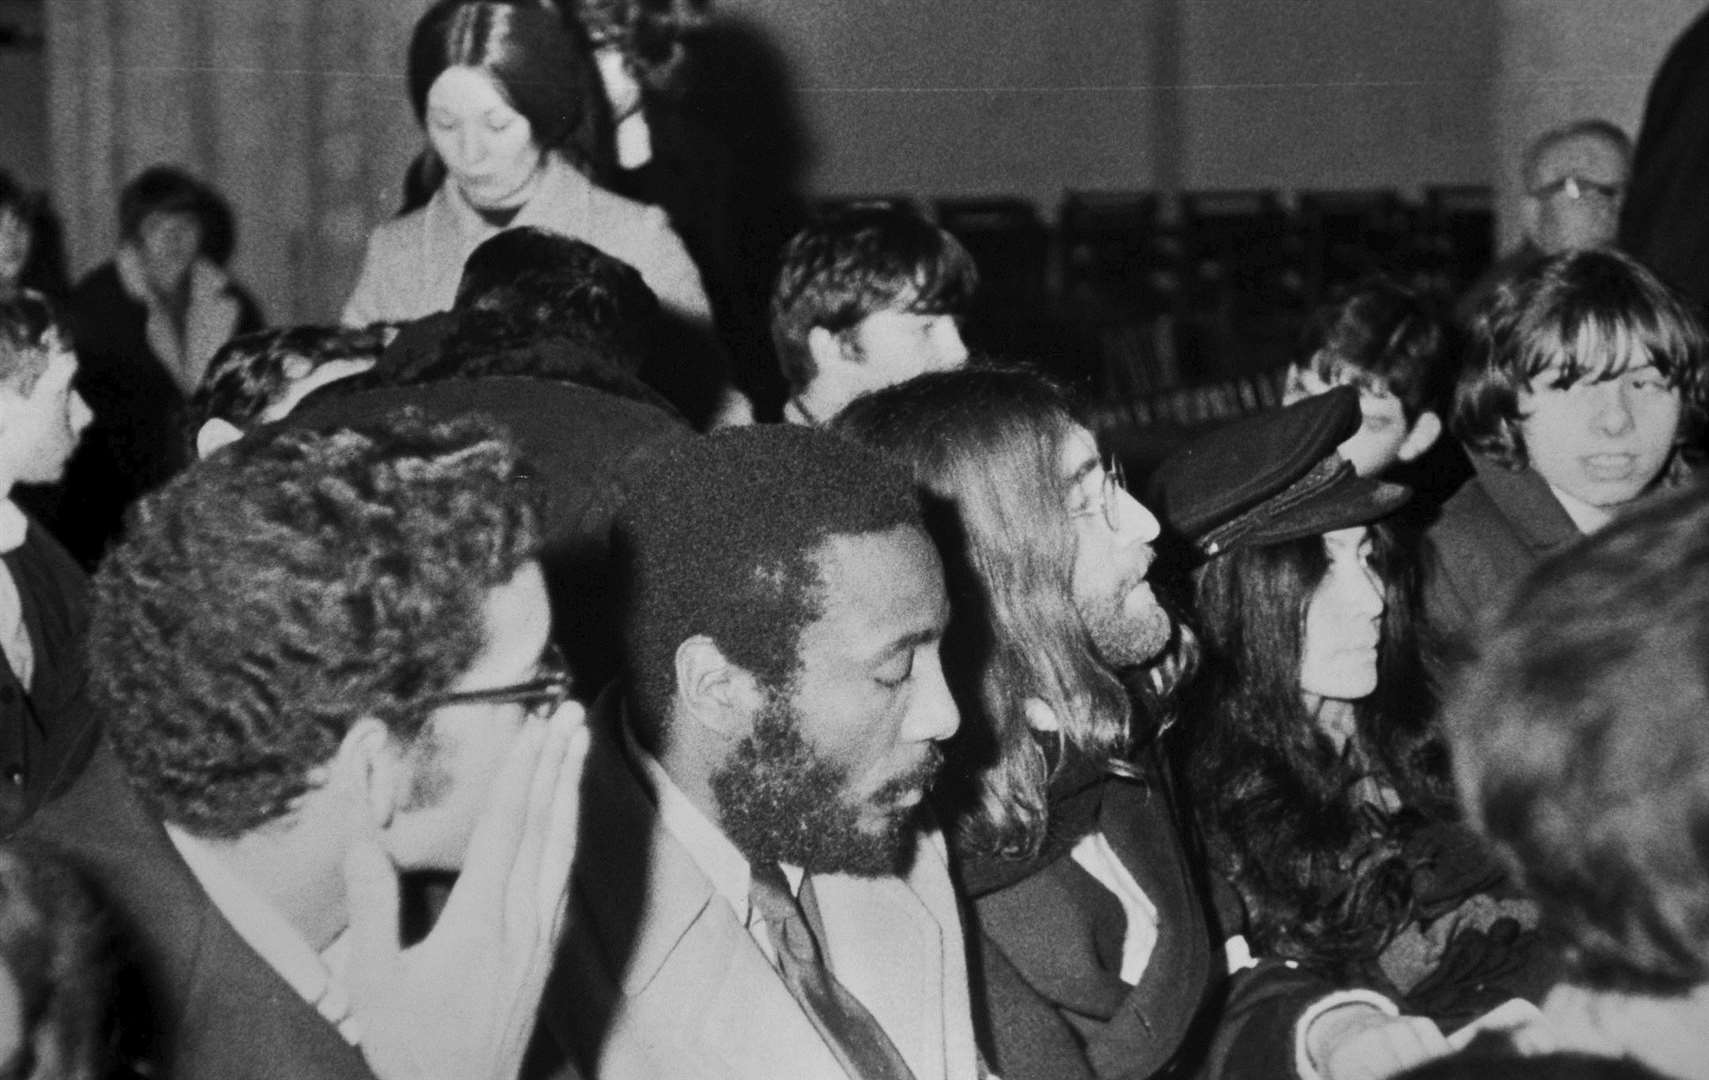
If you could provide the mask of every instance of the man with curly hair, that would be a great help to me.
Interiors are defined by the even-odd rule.
[[[574,839],[580,715],[548,648],[549,608],[535,553],[538,526],[510,442],[484,420],[432,424],[406,412],[367,425],[319,430],[266,429],[215,454],[139,505],[126,538],[97,574],[89,640],[92,699],[111,736],[72,791],[38,815],[31,830],[64,846],[111,902],[138,961],[137,1053],[148,1066],[182,1080],[245,1077],[509,1078],[519,1068],[561,917]],[[399,952],[398,873],[412,869],[463,871],[431,935]]]
[[[941,839],[922,803],[957,719],[937,653],[948,614],[941,568],[908,479],[873,453],[822,432],[769,424],[724,432],[668,452],[640,474],[615,527],[629,677],[595,706],[587,777],[585,846],[578,862],[574,913],[542,1019],[561,1053],[603,1080],[697,1077],[738,1080],[847,1080],[851,1077],[969,1080],[977,1074],[961,927]]]

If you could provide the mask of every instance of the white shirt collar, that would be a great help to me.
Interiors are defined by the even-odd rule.
[[[751,873],[748,861],[717,825],[705,816],[672,780],[659,762],[636,742],[627,724],[619,724],[626,751],[641,771],[643,784],[647,787],[657,810],[659,825],[683,846],[718,894],[729,903],[743,926],[749,926],[751,921],[749,894],[751,883]],[[793,891],[798,893],[805,874],[801,868],[786,863],[780,865]]]
[[[227,868],[211,846],[169,822],[164,825],[167,835],[210,901],[243,940],[307,1003],[336,1028],[350,1046],[360,1045],[360,1028],[352,1013],[351,1005],[336,969],[342,970],[347,955],[343,934],[323,953],[317,953],[302,934],[258,892]]]
[[[1587,536],[1593,534],[1611,522],[1614,516],[1613,512],[1605,508],[1594,506],[1569,494],[1550,483],[1549,489],[1580,532]]]

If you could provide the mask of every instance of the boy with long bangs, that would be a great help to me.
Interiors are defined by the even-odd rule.
[[[1709,342],[1702,324],[1686,303],[1633,259],[1613,251],[1586,251],[1557,256],[1501,285],[1473,319],[1467,362],[1456,391],[1451,428],[1469,450],[1477,475],[1449,500],[1429,534],[1431,568],[1426,591],[1427,612],[1442,631],[1462,633],[1538,560],[1603,527],[1653,488],[1677,486],[1691,473],[1709,398],[1704,366]]]

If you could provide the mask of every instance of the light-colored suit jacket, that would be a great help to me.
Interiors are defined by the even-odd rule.
[[[570,928],[544,1002],[531,1075],[557,1075],[566,1054],[590,1080],[711,1080],[847,1080],[841,1068],[752,937],[679,841],[656,825],[655,811],[609,715],[597,715],[586,773]],[[834,974],[879,1021],[919,1080],[970,1080],[980,1072],[972,1029],[962,929],[941,835],[923,835],[910,873],[898,879],[816,874],[813,883],[825,929],[824,949]]]

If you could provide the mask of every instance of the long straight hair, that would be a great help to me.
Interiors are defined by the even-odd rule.
[[[1029,704],[1042,701],[1056,716],[1061,741],[1086,758],[1120,767],[1131,745],[1131,705],[1121,683],[1101,660],[1072,600],[1075,541],[1060,475],[1062,450],[1078,426],[1067,398],[1055,384],[1032,372],[993,368],[973,368],[925,375],[858,399],[839,416],[834,428],[905,463],[927,494],[927,520],[945,560],[954,611],[945,646],[945,669],[963,715],[962,732],[950,746],[949,791],[968,803],[957,821],[961,842],[971,853],[1021,857],[1036,853],[1046,835],[1050,766],[1026,714]]]
[[[470,66],[486,73],[512,108],[529,121],[535,142],[542,150],[556,152],[593,181],[602,183],[609,173],[612,145],[609,110],[585,33],[577,20],[565,18],[556,8],[539,0],[442,0],[426,11],[415,27],[408,53],[408,90],[418,122],[425,124],[427,96],[433,84],[448,67]],[[444,179],[444,167],[430,151],[413,167],[423,174],[410,182],[430,195]]]
[[[1368,778],[1392,788],[1402,805],[1396,826],[1418,815],[1433,817],[1450,814],[1449,784],[1434,717],[1436,703],[1415,627],[1416,571],[1406,548],[1381,524],[1371,526],[1373,561],[1385,598],[1376,691],[1355,704],[1354,754],[1340,752],[1305,707],[1300,682],[1306,608],[1329,566],[1321,536],[1234,551],[1203,564],[1193,577],[1202,648],[1201,671],[1188,693],[1187,766],[1193,797],[1219,870],[1233,882],[1248,907],[1252,944],[1263,953],[1331,966],[1369,957],[1385,944],[1410,911],[1410,868],[1402,852],[1401,829],[1371,829],[1382,813],[1356,796],[1355,787]]]

